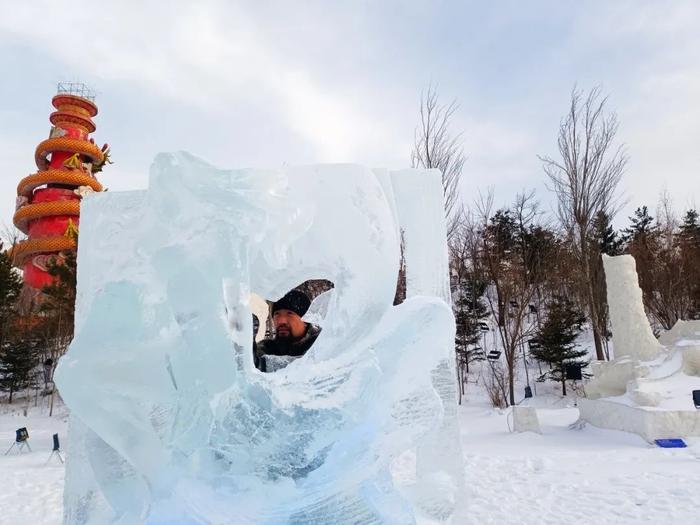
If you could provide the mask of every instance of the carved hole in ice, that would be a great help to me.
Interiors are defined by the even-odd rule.
[[[302,318],[306,323],[316,325],[322,328],[327,312],[332,291],[335,287],[334,283],[326,279],[310,279],[292,288],[292,290],[299,290],[305,293],[311,302],[309,309]],[[271,312],[271,308],[274,301],[266,299],[255,293],[251,293],[250,300],[250,307],[253,318],[253,332],[255,344],[266,338],[271,338],[275,337],[273,318]]]

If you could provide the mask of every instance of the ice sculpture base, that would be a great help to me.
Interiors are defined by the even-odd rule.
[[[697,409],[687,410],[670,410],[636,406],[614,401],[610,398],[594,400],[584,399],[579,400],[580,415],[583,420],[597,427],[623,431],[637,434],[650,443],[652,443],[657,439],[684,437],[700,437],[700,414]]]
[[[603,259],[606,275],[608,299],[616,358],[609,362],[593,362],[592,367],[594,379],[586,386],[586,398],[579,401],[580,418],[595,426],[635,433],[651,443],[657,439],[700,436],[700,411],[695,408],[692,396],[693,390],[700,390],[700,321],[680,321],[657,341],[654,337],[643,307],[641,290],[638,285],[634,259],[629,255],[610,257],[604,255]]]

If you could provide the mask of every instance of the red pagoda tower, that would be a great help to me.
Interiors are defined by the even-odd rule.
[[[95,176],[109,160],[109,146],[98,147],[89,136],[96,128],[92,120],[98,111],[94,101],[94,95],[85,85],[77,83],[59,83],[57,93],[51,101],[56,110],[48,117],[52,125],[49,137],[38,145],[35,152],[35,161],[39,171],[22,179],[17,188],[17,204],[13,223],[29,237],[16,245],[12,251],[14,263],[23,269],[25,286],[40,289],[52,283],[53,279],[47,272],[47,263],[52,258],[61,259],[61,253],[70,250],[75,250],[79,223],[80,200],[86,193],[103,191]]]

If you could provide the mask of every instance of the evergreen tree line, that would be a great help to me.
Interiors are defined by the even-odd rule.
[[[645,307],[656,330],[669,330],[678,320],[700,319],[700,223],[697,209],[689,209],[678,219],[669,205],[667,199],[662,198],[656,218],[652,217],[646,205],[637,208],[630,220],[629,226],[620,232],[617,237],[612,237],[611,248],[634,255]]]
[[[678,319],[700,319],[700,226],[697,209],[686,210],[680,221],[667,214],[664,220],[653,219],[645,205],[637,208],[626,227],[615,231],[607,214],[596,214],[590,238],[593,285],[599,318],[593,321],[587,314],[587,287],[570,239],[557,224],[548,223],[533,194],[517,196],[512,206],[493,210],[489,198],[464,214],[450,242],[451,277],[456,328],[457,372],[462,396],[472,362],[485,361],[490,371],[488,388],[495,404],[504,406],[516,402],[513,385],[520,359],[534,359],[544,366],[543,371],[536,379],[548,379],[562,383],[562,392],[566,394],[565,369],[570,364],[587,366],[589,353],[575,342],[581,332],[596,323],[600,326],[605,357],[609,358],[608,343],[612,335],[609,323],[602,254],[611,255],[631,254],[635,259],[646,308],[652,325],[659,329],[670,329]],[[488,353],[497,347],[484,345],[485,333],[491,338],[494,331],[503,355],[493,362],[487,359]]]
[[[72,338],[73,330],[76,277],[76,258],[74,252],[62,253],[60,259],[51,259],[48,264],[48,273],[54,277],[54,283],[41,290],[41,300],[36,301],[28,289],[23,290],[22,272],[12,266],[12,261],[0,242],[0,392],[7,393],[7,403],[12,403],[17,394],[28,389],[42,389],[44,394],[53,394],[52,378],[55,365],[58,359],[65,351]]]

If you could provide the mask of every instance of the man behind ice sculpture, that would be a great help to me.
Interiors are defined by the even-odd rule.
[[[292,360],[304,355],[315,341],[321,331],[321,327],[303,321],[302,317],[310,307],[310,299],[302,292],[298,290],[292,290],[272,305],[272,319],[275,333],[274,337],[261,340],[254,347],[254,361],[257,368],[264,372],[272,371],[284,367]],[[283,357],[281,360],[271,356]],[[285,356],[292,359],[284,359]]]

